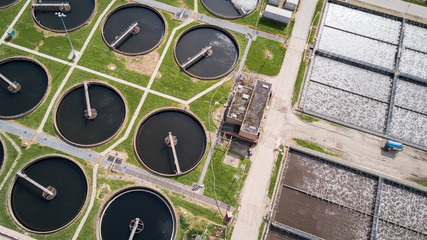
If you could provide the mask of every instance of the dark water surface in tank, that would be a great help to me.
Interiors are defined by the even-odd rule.
[[[44,187],[53,186],[57,191],[56,197],[51,200],[47,200],[42,197],[42,191],[22,178],[18,178],[13,186],[11,194],[11,203],[13,214],[20,223],[27,228],[36,231],[44,232],[54,230],[64,226],[74,219],[79,213],[85,203],[88,188],[86,179],[83,171],[76,163],[62,157],[52,156],[32,163],[24,169],[22,171]]]
[[[220,17],[227,18],[238,18],[246,16],[255,10],[258,3],[258,0],[233,0],[238,4],[245,10],[246,14],[242,14],[237,10],[236,9],[232,3],[231,0],[201,0],[204,6],[211,12],[216,15]]]
[[[239,13],[233,5],[230,0],[202,0],[202,1],[207,8],[212,12],[218,15],[223,16],[230,18],[236,18],[241,17]]]
[[[21,86],[21,90],[16,93],[12,93],[7,89],[9,85],[4,81],[0,79],[0,118],[14,118],[31,110],[37,106],[43,99],[47,91],[49,82],[48,75],[42,66],[35,62],[21,58],[13,58],[0,62],[0,72],[12,82],[17,81]]]
[[[225,74],[235,67],[237,63],[239,55],[239,48],[235,39],[227,31],[209,26],[197,26],[194,28],[190,29],[180,37],[176,45],[175,52],[176,59],[180,65],[184,64],[190,58],[194,56],[207,46],[212,46],[213,56],[205,57],[203,58],[192,66],[186,69],[191,74],[200,78],[218,78]]]
[[[107,140],[116,134],[122,126],[126,116],[126,110],[125,103],[121,96],[113,89],[105,85],[101,85],[97,83],[91,82],[88,88],[89,92],[91,107],[97,111],[97,117],[91,120],[87,119],[84,114],[84,110],[86,110],[86,104],[83,84],[66,94],[58,106],[56,117],[57,128],[64,138],[74,143],[82,145],[93,145]]]
[[[158,112],[149,117],[142,123],[137,132],[135,144],[135,148],[139,157],[147,167],[157,172],[164,174],[175,174],[175,167],[172,149],[165,144],[165,139],[168,135],[168,132],[172,132],[172,135],[177,137],[177,143],[175,147],[181,170],[183,172],[190,170],[199,163],[206,149],[206,136],[201,123],[192,116],[184,112],[172,110]]]
[[[11,5],[18,1],[19,0],[1,0],[0,3],[0,8],[3,8]]]
[[[1,170],[4,161],[5,155],[4,147],[2,142],[0,139],[0,168]]]
[[[101,232],[102,240],[107,240],[128,239],[131,232],[129,226],[132,220],[139,217],[144,223],[144,227],[142,231],[134,236],[133,240],[144,240],[148,239],[163,240],[168,240],[173,239],[175,232],[175,215],[170,211],[173,211],[170,205],[163,197],[152,191],[142,188],[136,188],[124,192],[118,195],[106,208],[101,219]]]
[[[136,34],[131,34],[131,36],[115,49],[126,54],[140,54],[148,52],[158,45],[162,40],[165,34],[166,26],[164,21],[160,14],[156,10],[137,4],[129,4],[115,9],[107,19],[104,25],[104,31],[103,36],[105,41],[110,45],[115,39],[118,36],[127,29],[130,25],[136,21],[140,30],[140,32]]]
[[[92,16],[95,10],[95,0],[67,0],[63,2],[68,2],[71,7],[71,11],[64,13],[67,16],[63,18],[68,31],[74,30],[80,27],[88,21]],[[60,18],[56,15],[54,11],[35,11],[33,8],[35,18],[37,23],[44,27],[49,29],[53,31],[65,32],[63,24]],[[42,3],[55,3],[62,2],[57,0],[43,0]]]

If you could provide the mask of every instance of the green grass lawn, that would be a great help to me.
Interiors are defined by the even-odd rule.
[[[267,196],[270,198],[271,198],[275,188],[276,182],[280,168],[281,164],[283,159],[284,147],[282,144],[280,147],[281,151],[279,153],[275,162],[274,168],[270,179],[269,187]]]
[[[86,50],[78,64],[100,72],[137,84],[141,86],[147,86],[155,65],[151,69],[147,69],[143,72],[139,72],[134,70],[129,69],[126,65],[127,61],[133,64],[139,64],[139,68],[145,68],[144,62],[151,61],[157,57],[157,60],[163,51],[166,42],[171,32],[179,23],[173,20],[172,19],[172,15],[166,12],[161,12],[165,19],[166,20],[167,30],[163,40],[159,47],[148,54],[132,57],[117,53],[109,48],[103,41],[100,28],[97,29]],[[113,8],[123,5],[127,1],[119,1],[114,4]],[[109,68],[114,65],[115,69]]]
[[[321,121],[319,119],[312,117],[308,115],[302,114],[297,114],[297,115],[302,121],[309,122],[309,123]]]
[[[9,7],[4,9],[0,9],[0,34],[3,35],[3,34],[8,28],[18,13],[25,3],[26,1],[24,0],[22,0],[12,6]]]
[[[293,107],[298,100],[301,90],[302,84],[304,80],[305,73],[307,65],[307,63],[302,58],[298,72],[297,78],[295,83],[294,88],[292,100],[292,105]]]
[[[213,153],[210,165],[213,164],[213,167],[215,175],[215,180],[216,196],[218,200],[224,203],[237,207],[240,194],[240,192],[246,179],[248,172],[250,168],[251,164],[250,160],[246,159],[241,160],[237,169],[231,166],[224,164],[223,160],[225,156],[225,152],[216,148]],[[211,166],[210,166],[206,175],[204,182],[205,188],[204,195],[215,199],[214,184],[214,178],[212,173]]]
[[[297,144],[303,147],[308,148],[312,150],[326,154],[331,156],[338,157],[339,155],[328,151],[326,150],[322,147],[313,142],[302,140],[303,139],[292,138]]]
[[[32,55],[17,49],[2,45],[0,48],[0,57],[4,58],[16,56],[26,56],[37,59],[40,62],[46,67],[48,72],[50,76],[50,85],[48,91],[47,96],[42,104],[33,112],[25,117],[19,119],[13,120],[23,125],[33,129],[37,129],[40,124],[45,113],[57,89],[61,83],[67,73],[70,67],[47,59]]]
[[[253,41],[249,52],[247,58],[246,65],[249,70],[270,76],[276,76],[280,71],[284,58],[287,49],[278,42],[259,37],[255,41]]]
[[[407,2],[408,2],[422,6],[427,7],[427,2],[423,0],[403,0]]]

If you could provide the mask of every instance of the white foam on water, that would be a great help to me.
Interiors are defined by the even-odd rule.
[[[387,220],[410,228],[422,232],[427,232],[427,197],[397,186],[398,185],[392,185],[388,183],[384,183],[382,189],[380,209],[379,213],[379,217]]]
[[[337,4],[329,3],[329,6],[326,17],[325,22],[326,25],[331,26],[348,31],[373,38],[389,42],[389,43],[398,44],[400,35],[401,22],[377,15],[350,8]]]
[[[427,146],[427,115],[421,114],[401,108],[395,107],[393,111],[393,115],[390,127],[390,132],[389,134],[396,137],[404,140],[410,142],[424,146]]]
[[[399,66],[399,70],[403,73],[405,73],[422,78],[427,80],[427,54],[422,53],[418,52],[408,49],[404,49],[402,52]],[[427,41],[426,43],[422,43],[427,45]]]
[[[310,81],[306,90],[303,108],[307,110],[342,121],[353,124],[357,126],[380,132],[384,130],[387,114],[388,104],[369,99],[361,96],[339,90],[311,81]]]
[[[353,92],[379,100],[386,102],[388,102],[390,97],[390,92],[392,84],[392,78],[386,75],[374,72],[336,61],[317,55],[315,55],[313,69],[311,75],[311,80],[329,85],[338,88]]]
[[[329,165],[300,155],[295,154],[295,156],[302,168],[306,174],[303,174],[303,184],[295,187],[315,195],[349,207],[369,213],[373,213],[376,192],[377,180],[355,173],[343,168]]]
[[[396,92],[395,99],[395,105],[413,110],[427,115],[427,86],[419,84],[414,83],[409,81],[399,79],[397,82]]]
[[[403,47],[407,47],[427,53],[427,29],[417,26],[410,24],[405,24],[404,28],[404,32]]]
[[[348,57],[390,69],[394,68],[395,55],[397,50],[396,46],[356,35],[330,28],[325,26],[323,29],[319,45],[319,49],[325,50]]]
[[[427,239],[425,236],[398,226],[391,224],[381,220],[378,221],[377,234],[377,240],[403,240],[401,239],[408,240],[418,240]]]

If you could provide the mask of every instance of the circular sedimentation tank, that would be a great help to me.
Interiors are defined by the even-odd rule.
[[[88,81],[76,85],[67,90],[58,102],[53,115],[55,129],[62,138],[69,143],[82,147],[91,147],[100,145],[106,143],[117,135],[122,128],[126,119],[127,109],[124,98],[118,90],[108,84],[96,81]],[[89,100],[89,110],[87,100]],[[85,83],[87,87],[87,95],[86,90]]]
[[[140,4],[127,4],[118,7],[111,11],[107,16],[104,21],[102,29],[102,37],[105,43],[113,50],[126,55],[136,55],[148,53],[157,47],[161,43],[164,38],[166,30],[166,24],[164,18],[158,11],[151,7]]]
[[[216,16],[220,18],[227,19],[235,19],[244,17],[250,14],[256,10],[259,0],[201,0],[202,5],[211,13]]]
[[[27,177],[54,193],[53,197],[42,190],[25,178],[17,174],[11,185],[10,196],[10,208],[13,218],[20,226],[28,231],[35,233],[51,233],[57,231],[66,227],[77,218],[86,202],[88,191],[88,182],[85,174],[79,165],[70,159],[62,156],[45,156],[31,162],[18,172],[23,174]]]
[[[46,97],[50,83],[50,78],[44,66],[35,60],[25,57],[14,57],[5,59],[0,62],[0,119],[14,119],[22,117],[34,111],[42,102]]]
[[[11,6],[18,2],[20,0],[3,0],[1,1],[0,2],[0,9],[6,8]]]
[[[164,108],[156,111],[148,115],[140,124],[135,135],[134,144],[134,149],[137,157],[144,166],[155,173],[165,176],[174,176],[184,174],[194,169],[201,161],[206,149],[207,141],[205,130],[201,122],[192,114],[179,108]],[[176,166],[174,155],[175,150],[178,163],[179,166]],[[172,141],[170,141],[169,132],[171,133]],[[174,150],[172,147],[171,142],[174,142]]]
[[[135,226],[135,233],[133,237],[134,240],[154,239],[159,240],[171,240],[175,238],[177,225],[175,213],[171,204],[164,196],[155,190],[144,187],[130,187],[120,191],[108,200],[103,209],[97,223],[97,238],[100,240],[105,240],[128,239],[132,232],[133,227]]]
[[[94,14],[96,6],[95,0],[70,0],[59,2],[56,0],[35,0],[32,4],[32,15],[35,22],[40,26],[45,29],[56,32],[65,32],[64,24],[66,27],[68,32],[73,31],[87,24],[90,20]],[[64,23],[61,20],[60,16],[62,14]],[[35,3],[36,4],[43,4],[40,6],[36,7]]]
[[[237,63],[239,58],[239,46],[235,38],[230,33],[223,29],[212,25],[198,25],[190,28],[185,31],[179,36],[175,46],[174,53],[176,62],[181,69],[190,76],[202,79],[218,79],[228,74],[233,70]]]

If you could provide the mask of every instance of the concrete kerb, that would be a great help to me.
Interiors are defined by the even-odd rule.
[[[16,56],[12,57],[6,58],[0,61],[0,65],[13,61],[27,61],[35,64],[40,66],[44,71],[46,73],[48,84],[45,93],[38,103],[32,108],[25,112],[14,116],[0,116],[0,119],[5,119],[7,120],[21,118],[35,111],[39,106],[43,104],[49,94],[51,87],[51,76],[48,70],[45,65],[36,59],[31,57],[23,56]]]
[[[11,217],[15,223],[17,225],[21,228],[31,233],[38,234],[48,234],[60,231],[66,228],[76,221],[80,216],[83,210],[86,206],[89,200],[88,196],[90,191],[96,191],[96,189],[92,189],[88,183],[88,179],[87,174],[84,169],[79,162],[67,156],[58,154],[50,154],[48,155],[40,156],[35,159],[24,165],[21,169],[24,170],[34,164],[45,159],[53,157],[58,157],[63,158],[77,165],[84,175],[86,182],[87,189],[85,202],[83,203],[79,212],[74,218],[64,225],[58,228],[53,230],[43,231],[38,231],[30,229],[21,224],[15,216],[12,209],[12,204],[11,199],[13,187],[15,184],[18,178],[16,175],[12,179],[8,189],[6,198],[7,205],[7,209]]]
[[[357,171],[362,172],[367,174],[378,178],[382,178],[387,181],[400,185],[407,188],[411,188],[416,190],[426,195],[427,198],[427,187],[425,187],[408,182],[401,180],[379,172],[373,171],[369,169],[362,167],[356,165],[328,155],[298,146],[290,145],[288,149],[306,154],[313,157],[335,164]]]
[[[74,90],[82,86],[84,83],[78,83],[72,86],[66,90],[58,100],[55,106],[52,114],[52,118],[55,130],[58,135],[61,139],[70,144],[78,147],[89,148],[99,146],[104,144],[110,141],[116,137],[124,128],[128,119],[129,112],[128,105],[127,101],[123,94],[114,86],[105,82],[97,80],[88,80],[89,85],[97,85],[104,86],[113,90],[120,96],[124,103],[125,107],[125,117],[119,129],[111,136],[107,139],[103,141],[97,143],[91,144],[81,144],[73,142],[65,137],[60,131],[58,126],[56,117],[58,110],[59,106],[66,96]]]

